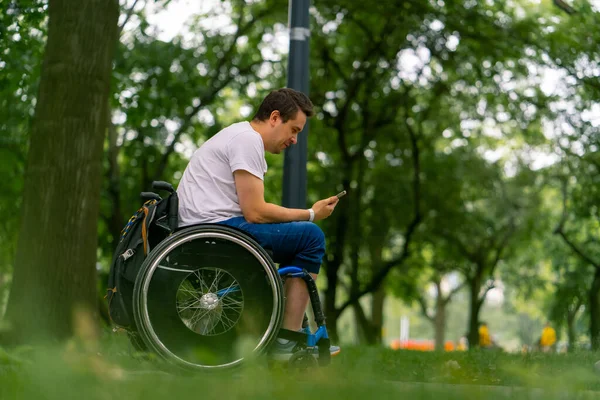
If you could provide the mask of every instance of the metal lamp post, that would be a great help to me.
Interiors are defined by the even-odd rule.
[[[308,95],[309,83],[309,12],[310,0],[289,0],[289,7],[290,45],[289,50],[287,86]],[[297,144],[286,149],[285,153],[283,177],[283,194],[282,203],[284,207],[295,208],[306,208],[307,181],[306,177],[307,151],[307,138],[309,127],[308,121],[298,136]]]

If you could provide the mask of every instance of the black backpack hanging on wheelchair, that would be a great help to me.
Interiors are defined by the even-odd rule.
[[[170,194],[163,200],[158,194],[150,192],[141,192],[141,198],[145,201],[141,208],[131,217],[121,232],[111,265],[106,296],[110,318],[116,325],[131,330],[136,330],[133,317],[132,302],[133,291],[136,278],[141,266],[151,249],[175,231],[178,225],[178,195],[170,183],[159,181],[154,181],[151,186],[156,190],[167,190]]]

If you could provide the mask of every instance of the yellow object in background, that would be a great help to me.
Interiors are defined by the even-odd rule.
[[[491,339],[490,337],[489,330],[486,324],[482,324],[479,328],[479,346],[482,347],[491,347]]]
[[[543,328],[542,334],[540,340],[540,345],[543,347],[549,347],[554,345],[556,341],[556,333],[554,329],[550,326],[548,325]]]

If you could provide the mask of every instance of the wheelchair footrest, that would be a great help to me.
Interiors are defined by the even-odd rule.
[[[303,332],[293,331],[285,329],[280,329],[278,335],[279,338],[294,341],[300,343],[306,344],[307,339],[307,335]]]

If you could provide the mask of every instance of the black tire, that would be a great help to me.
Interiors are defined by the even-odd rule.
[[[127,331],[128,338],[132,346],[134,351],[140,353],[146,352],[149,350],[148,349],[146,345],[141,338],[137,332],[133,331]]]
[[[134,319],[140,335],[147,347],[178,366],[198,370],[218,370],[238,366],[246,359],[263,353],[275,338],[281,326],[284,307],[283,286],[274,264],[267,252],[250,237],[235,229],[215,224],[206,224],[186,228],[174,234],[154,248],[144,262],[136,279],[133,296]],[[199,284],[207,277],[214,280],[209,286]],[[222,281],[229,288],[238,288],[238,290],[218,288]],[[188,299],[182,300],[182,294],[191,293]],[[191,307],[195,313],[190,317],[187,313]]]
[[[298,351],[292,355],[288,362],[288,369],[295,372],[304,373],[315,370],[319,366],[318,361],[312,354],[309,354],[307,350]]]

